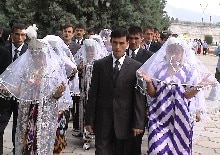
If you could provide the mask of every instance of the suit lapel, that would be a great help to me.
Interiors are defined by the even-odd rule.
[[[131,58],[127,57],[129,56],[126,56],[121,68],[121,69],[117,78],[118,79],[122,78],[127,72],[129,68],[129,66],[131,62],[130,61]],[[113,73],[113,59],[111,53],[108,57],[107,61],[106,62],[106,69],[109,74],[109,75],[114,82]]]
[[[129,56],[129,49],[130,48],[126,49],[126,55]]]
[[[5,46],[6,48],[10,54],[11,61],[12,63],[12,56],[13,58],[12,53],[12,44],[11,43]]]
[[[24,44],[20,52],[20,56],[21,55],[26,52],[27,48],[28,48],[27,44]]]
[[[107,57],[107,61],[105,63],[107,64],[105,64],[107,72],[109,73],[109,75],[114,82],[113,73],[113,59],[111,54]]]

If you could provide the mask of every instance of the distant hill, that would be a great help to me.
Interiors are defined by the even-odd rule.
[[[165,9],[170,17],[178,18],[179,20],[184,21],[198,22],[202,22],[202,18],[203,16],[203,21],[206,22],[210,22],[210,14],[204,13],[204,16],[202,12],[203,11],[199,12],[193,11],[181,8],[176,8],[168,4],[167,5]],[[211,21],[212,23],[216,23],[220,22],[220,16],[218,16],[212,15],[211,17]]]

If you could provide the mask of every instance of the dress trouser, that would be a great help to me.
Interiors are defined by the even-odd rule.
[[[132,155],[141,155],[141,151],[142,139],[145,132],[145,129],[148,125],[149,118],[148,117],[148,113],[149,107],[146,107],[146,113],[145,124],[146,122],[144,129],[143,128],[143,133],[141,133],[141,134],[137,136],[132,139],[132,147],[131,149]]]
[[[132,155],[131,152],[132,142],[132,138],[126,139],[118,139],[116,136],[114,128],[112,128],[110,134],[108,136],[100,137],[96,136],[95,139],[95,149],[96,147],[95,155]]]
[[[141,150],[142,138],[144,134],[144,131],[143,133],[137,136],[132,139],[132,155],[140,155],[141,154]]]
[[[13,116],[13,120],[12,135],[13,149],[13,154],[15,154],[15,140],[16,128],[17,124],[18,112],[18,104],[16,100],[12,100],[11,103],[12,101],[12,108]]]
[[[72,115],[73,117],[73,128],[79,130],[79,106],[80,96],[74,96],[72,97],[73,101]]]
[[[1,106],[0,115],[0,155],[4,154],[3,153],[3,139],[4,131],[10,119],[12,111],[12,103],[9,102],[9,100],[6,100],[2,98],[0,98],[0,108]]]

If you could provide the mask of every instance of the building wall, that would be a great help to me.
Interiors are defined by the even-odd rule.
[[[207,35],[212,35],[213,39],[213,43],[219,43],[220,39],[220,26],[218,25],[211,24],[207,23],[184,23],[179,22],[177,23],[171,23],[170,28],[169,26],[169,31],[171,31],[173,33],[179,34],[186,35],[190,38],[193,39],[197,38],[198,39],[204,40],[204,36]]]

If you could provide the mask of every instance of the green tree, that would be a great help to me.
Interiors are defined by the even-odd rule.
[[[61,5],[61,0],[15,0],[7,0],[4,4],[5,12],[8,18],[11,19],[15,19],[19,21],[21,21],[26,24],[31,24],[36,23],[39,28],[40,36],[44,36],[46,34],[50,34],[54,33],[58,30],[60,30],[61,25],[62,25],[67,22],[71,23],[75,23],[77,21],[74,14],[71,13],[66,11],[67,4],[65,5]]]
[[[71,24],[83,23],[87,25],[87,28],[112,28],[120,26],[127,27],[134,24],[143,27],[145,27],[149,25],[157,28],[160,30],[166,30],[169,26],[170,20],[167,14],[164,10],[166,4],[166,0],[111,0],[47,0],[1,0],[0,13],[0,17],[1,21],[8,21],[12,19],[16,19],[22,21],[27,24],[31,24],[36,23],[39,28],[40,36],[55,33],[65,23],[73,23]],[[3,14],[2,16],[1,11]]]
[[[208,42],[206,43],[210,45],[211,43],[212,45],[213,39],[212,35],[205,35],[204,37],[206,42]]]

